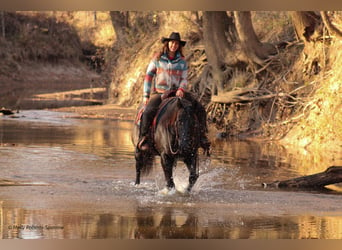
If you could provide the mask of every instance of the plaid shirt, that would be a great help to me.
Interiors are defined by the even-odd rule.
[[[187,63],[178,51],[175,58],[171,59],[170,60],[166,54],[161,55],[160,60],[158,60],[155,58],[149,63],[145,77],[144,82],[144,89],[143,96],[149,98],[151,93],[151,88],[152,92],[163,93],[167,90],[181,88],[186,89],[188,81],[187,80],[187,69],[188,71]],[[155,76],[154,86],[152,90],[152,82],[152,81]]]

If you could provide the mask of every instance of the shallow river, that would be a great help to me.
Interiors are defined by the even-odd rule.
[[[341,165],[342,160],[340,156],[326,154],[322,156],[290,153],[284,148],[274,143],[261,143],[246,141],[232,141],[213,139],[213,151],[210,159],[200,156],[200,176],[190,195],[179,192],[173,194],[163,195],[158,192],[164,188],[164,180],[159,161],[157,158],[152,175],[142,178],[142,184],[138,187],[134,186],[135,170],[134,150],[131,140],[132,123],[127,121],[77,119],[69,118],[70,114],[45,111],[22,111],[16,118],[0,117],[0,179],[18,183],[23,185],[0,185],[0,237],[7,239],[18,238],[27,239],[93,239],[182,238],[247,239],[300,239],[305,238],[342,239],[342,193],[339,187],[331,186],[332,191],[311,192],[294,190],[288,191],[262,188],[262,183],[291,178],[322,171],[331,165]],[[178,191],[185,187],[188,174],[180,161],[175,170],[175,180]]]

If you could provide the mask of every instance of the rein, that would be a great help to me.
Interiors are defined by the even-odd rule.
[[[172,111],[175,112],[176,117],[172,119],[169,122],[167,129],[166,138],[167,142],[169,145],[169,149],[171,154],[175,155],[179,153],[180,152],[179,145],[177,147],[177,143],[179,140],[179,130],[178,132],[179,126],[179,119],[178,117],[179,109],[176,111]],[[162,102],[158,111],[155,117],[154,118],[152,125],[152,130],[151,132],[154,137],[154,135],[159,122],[159,119],[163,116],[166,111],[168,106],[175,102],[179,97],[169,97]],[[170,135],[171,133],[171,127],[175,128],[174,129],[175,135],[175,145],[172,145],[172,139]],[[173,148],[176,147],[176,149]]]
[[[179,146],[176,151],[174,151],[171,144],[170,135],[169,136],[170,130],[168,134],[167,132],[167,138],[170,150],[170,151],[173,155],[177,155],[175,154],[179,153]],[[177,141],[179,137],[178,132],[178,124],[179,123],[175,122],[175,126],[176,140]]]

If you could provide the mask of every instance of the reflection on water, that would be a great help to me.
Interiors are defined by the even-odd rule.
[[[205,157],[200,159],[200,177],[190,195],[178,194],[167,196],[158,195],[158,191],[164,187],[164,180],[158,159],[152,176],[144,177],[140,186],[136,187],[132,184],[134,177],[134,149],[131,142],[132,123],[106,120],[76,120],[64,118],[64,114],[45,111],[25,111],[18,119],[0,118],[0,167],[2,178],[20,181],[38,181],[52,184],[46,187],[34,186],[1,186],[0,236],[5,239],[38,239],[42,238],[75,239],[107,238],[124,239],[153,238],[173,238],[286,239],[304,239],[308,238],[335,239],[342,239],[342,212],[341,208],[342,197],[340,193],[292,192],[261,189],[261,183],[290,178],[305,174],[320,171],[331,165],[341,165],[341,157],[336,155],[296,156],[277,144],[242,141],[231,141],[213,140],[213,151],[210,163]],[[188,172],[180,162],[175,171],[175,181],[178,186],[185,185]]]
[[[193,239],[341,239],[342,217],[318,216],[231,216],[226,218],[208,219],[203,213],[200,218],[195,211],[185,211],[181,209],[166,207],[156,211],[150,208],[140,207],[134,216],[127,216],[110,213],[73,213],[67,212],[61,213],[57,211],[44,210],[2,209],[2,215],[1,235],[3,239],[77,239]]]
[[[131,141],[131,122],[124,122],[105,120],[77,120],[67,119],[63,113],[57,117],[53,112],[43,111],[23,111],[18,119],[8,118],[0,118],[0,144],[29,145],[41,145],[53,147],[56,146],[64,146],[72,149],[103,156],[114,156],[111,154],[123,155],[126,157],[131,155],[133,148]]]

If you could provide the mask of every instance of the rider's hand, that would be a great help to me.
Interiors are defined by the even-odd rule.
[[[179,97],[184,97],[184,90],[180,88],[180,90],[179,88],[176,92],[176,96]]]
[[[147,104],[149,100],[149,98],[148,97],[144,97],[143,100],[143,105],[147,105]]]

